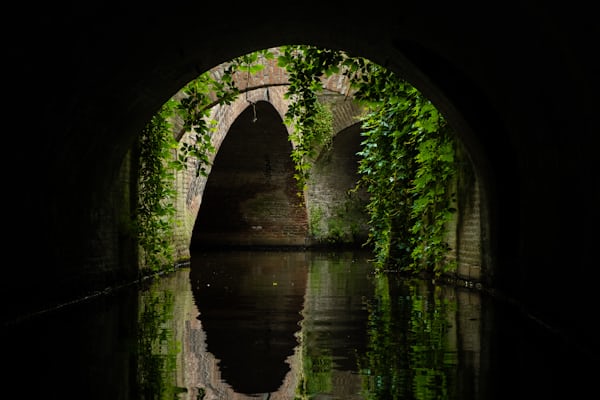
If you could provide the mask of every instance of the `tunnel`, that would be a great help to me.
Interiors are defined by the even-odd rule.
[[[192,79],[223,62],[252,51],[287,44],[307,43],[365,57],[408,79],[446,115],[468,151],[481,182],[481,202],[488,215],[484,231],[489,247],[485,257],[489,268],[486,283],[491,291],[514,301],[530,315],[563,335],[566,341],[598,358],[598,344],[587,322],[596,305],[595,281],[589,278],[598,264],[595,245],[598,240],[599,211],[596,112],[598,108],[598,60],[592,55],[598,38],[594,14],[576,4],[544,5],[533,2],[522,2],[484,11],[452,3],[428,10],[419,5],[405,6],[399,14],[383,9],[371,18],[360,9],[345,7],[349,15],[325,18],[329,10],[310,14],[296,13],[280,17],[267,17],[257,9],[248,8],[242,17],[202,18],[201,31],[184,16],[206,14],[197,6],[185,6],[185,14],[169,16],[155,10],[126,10],[119,14],[97,3],[49,8],[35,14],[30,10],[16,15],[14,23],[29,30],[27,35],[10,34],[6,48],[8,108],[4,165],[8,248],[12,261],[5,263],[2,289],[5,320],[9,321],[132,281],[137,278],[135,247],[127,237],[127,227],[120,224],[122,214],[131,213],[131,193],[115,183],[125,180],[122,167],[140,131],[160,106]]]

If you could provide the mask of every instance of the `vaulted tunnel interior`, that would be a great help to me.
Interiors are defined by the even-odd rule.
[[[595,15],[582,7],[524,2],[516,6],[499,7],[474,19],[471,6],[449,3],[433,11],[417,4],[404,8],[401,16],[386,12],[368,19],[360,9],[343,18],[323,19],[323,12],[272,19],[267,23],[250,25],[248,21],[265,17],[259,12],[250,10],[237,20],[229,15],[227,24],[217,19],[205,20],[201,38],[196,24],[185,24],[183,18],[166,18],[162,12],[150,13],[149,18],[129,18],[113,11],[91,3],[82,8],[59,7],[44,15],[18,14],[24,26],[36,27],[37,34],[14,36],[7,43],[9,93],[13,94],[9,132],[23,132],[23,121],[31,121],[31,95],[40,92],[40,60],[53,60],[45,64],[44,101],[35,102],[35,119],[44,122],[44,129],[29,129],[27,140],[41,150],[35,153],[35,185],[29,170],[14,167],[33,160],[31,146],[24,145],[22,135],[8,135],[6,187],[14,196],[9,214],[9,247],[24,263],[7,267],[3,289],[8,319],[103,289],[118,282],[136,277],[138,272],[129,255],[130,248],[120,240],[125,225],[119,219],[124,196],[118,181],[122,162],[143,126],[169,97],[198,74],[238,55],[286,43],[308,43],[328,48],[339,48],[375,61],[406,76],[452,118],[463,136],[478,169],[482,174],[482,205],[491,209],[488,237],[493,249],[494,286],[522,304],[532,314],[596,350],[595,330],[589,328],[589,315],[596,304],[594,279],[586,279],[597,264],[598,182],[596,113],[598,108],[598,62],[591,51],[598,38]],[[204,11],[186,8],[186,15]],[[560,91],[551,84],[560,79]]]

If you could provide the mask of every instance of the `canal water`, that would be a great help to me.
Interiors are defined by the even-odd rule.
[[[375,274],[366,251],[214,251],[192,253],[191,263],[168,275],[17,321],[3,327],[3,398],[26,399],[299,399],[541,399],[594,397],[597,366],[572,346],[566,345],[560,336],[510,304],[475,288],[447,285],[390,274]]]

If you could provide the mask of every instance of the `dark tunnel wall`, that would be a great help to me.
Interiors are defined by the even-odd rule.
[[[279,18],[248,8],[242,17],[204,19],[201,31],[184,17],[201,11],[188,8],[179,17],[144,9],[146,15],[120,13],[93,3],[73,9],[56,5],[44,14],[14,13],[10,19],[28,33],[5,32],[7,126],[4,157],[6,222],[10,262],[5,264],[2,290],[8,318],[100,288],[133,272],[121,263],[128,249],[119,247],[119,228],[109,224],[115,211],[110,199],[123,161],[136,136],[158,107],[191,79],[219,63],[251,51],[291,43],[306,43],[344,50],[370,59],[406,77],[446,114],[469,151],[482,183],[482,201],[491,213],[489,224],[493,283],[497,289],[520,301],[528,311],[571,337],[590,337],[583,345],[595,347],[585,318],[597,302],[594,281],[588,278],[598,264],[595,245],[598,240],[599,211],[597,150],[598,62],[593,52],[599,35],[593,13],[575,3],[549,5],[522,2],[487,12],[452,4],[440,8],[403,5],[401,15],[393,15],[386,10],[369,17],[361,9],[351,10],[342,18],[323,18],[327,10],[303,16],[302,11]]]

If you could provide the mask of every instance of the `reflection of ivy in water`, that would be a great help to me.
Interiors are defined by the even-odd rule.
[[[313,301],[305,303],[304,309],[305,315],[299,337],[301,353],[301,370],[296,389],[296,395],[294,400],[302,400],[313,399],[323,395],[327,397],[334,389],[334,375],[336,368],[332,348],[322,342],[329,340],[321,335],[328,335],[328,331],[319,330],[316,325],[324,321],[317,319],[319,312],[323,312],[325,305],[324,296],[341,296],[345,293],[354,293],[361,283],[352,279],[346,281],[348,265],[355,259],[355,254],[351,252],[334,252],[311,260],[307,286],[308,284],[306,299],[310,298]]]
[[[447,338],[448,321],[447,314],[452,305],[448,301],[443,299],[439,290],[429,291],[429,295],[421,295],[422,288],[417,287],[415,282],[406,282],[397,288],[389,283],[388,275],[377,276],[375,290],[375,300],[369,304],[369,349],[360,362],[360,370],[363,377],[363,394],[366,399],[402,399],[406,398],[425,399],[443,399],[452,398],[453,392],[452,381],[449,377],[456,366],[455,357],[448,357],[450,353]]]
[[[158,289],[154,285],[142,295],[140,305],[140,315],[138,341],[138,381],[140,393],[140,398],[145,400],[172,399],[176,398],[177,394],[186,389],[176,387],[176,357],[180,350],[180,345],[173,336],[173,332],[168,323],[173,320],[173,301],[174,297],[172,292]]]
[[[447,314],[452,305],[446,300],[441,297],[441,291],[439,287],[435,287],[433,292],[427,297],[419,296],[416,287],[411,286],[413,302],[411,320],[411,337],[410,360],[413,373],[413,388],[416,398],[420,399],[439,398],[454,398],[451,394],[451,372],[456,365],[454,357],[449,358],[448,344],[447,340],[448,326]]]
[[[300,342],[302,371],[296,389],[296,394],[294,400],[305,400],[313,398],[318,393],[330,393],[332,386],[332,375],[333,361],[330,349],[323,349],[314,345],[316,333],[311,328],[306,326],[307,320],[302,321],[305,325],[301,330],[299,338]],[[329,285],[324,281],[326,278],[324,273],[309,273],[309,278],[308,285],[311,291],[317,291],[321,288]],[[329,268],[328,261],[320,260],[313,260],[311,266],[316,270],[326,271]],[[331,265],[335,267],[341,264],[335,262]]]
[[[333,362],[331,354],[308,354],[306,345],[302,347],[302,376],[297,385],[295,400],[303,400],[313,398],[316,393],[330,393],[332,389],[332,374]]]
[[[409,370],[406,357],[407,349],[406,327],[393,326],[393,314],[406,314],[406,303],[399,301],[395,304],[391,298],[387,274],[378,274],[375,280],[375,299],[368,304],[369,318],[368,325],[369,349],[360,363],[360,370],[363,377],[363,393],[366,399],[381,399],[410,398],[406,383]],[[406,321],[406,318],[400,318],[400,321]]]

